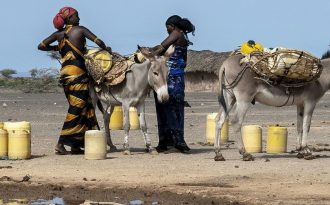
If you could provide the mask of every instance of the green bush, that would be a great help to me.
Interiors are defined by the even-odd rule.
[[[0,78],[0,88],[5,88],[9,89],[20,90],[27,93],[38,93],[57,92],[61,92],[62,88],[58,85],[58,80],[54,78],[45,78],[47,79],[39,78],[14,78],[8,79],[4,78]]]
[[[12,75],[17,74],[16,70],[10,69],[2,69],[1,71],[0,69],[0,73],[3,77],[8,78],[12,78]]]

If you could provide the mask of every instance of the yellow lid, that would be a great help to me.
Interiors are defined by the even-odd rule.
[[[117,111],[122,112],[122,107],[120,106],[115,106],[114,109],[114,111]]]
[[[99,49],[92,49],[88,50],[86,55],[89,56],[93,57],[99,63],[100,63],[102,68],[105,73],[109,71],[112,65],[112,56],[108,51]]]
[[[134,53],[135,57],[135,60],[139,63],[143,63],[146,59],[144,55],[139,51],[138,51]]]
[[[211,113],[207,115],[207,119],[214,120],[217,116],[218,113],[214,112],[215,113]]]
[[[6,130],[1,128],[0,130],[0,134],[4,134],[8,133]]]
[[[26,130],[30,131],[31,129],[31,127],[30,122],[24,121],[20,121],[22,122],[4,122],[4,127],[2,127],[8,131],[11,130]]]
[[[242,54],[249,54],[254,51],[258,51],[262,52],[264,48],[263,47],[260,43],[250,44],[248,42],[244,42],[241,46],[240,50]]]
[[[129,110],[130,111],[136,111],[138,110],[134,107],[130,107]]]

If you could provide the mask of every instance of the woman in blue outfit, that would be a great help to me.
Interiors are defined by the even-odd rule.
[[[190,150],[184,139],[184,91],[185,87],[184,78],[184,70],[186,66],[187,56],[187,47],[192,44],[188,39],[187,34],[191,32],[194,36],[195,27],[190,21],[177,15],[173,15],[166,20],[166,27],[169,35],[161,44],[151,48],[151,51],[158,55],[162,55],[172,44],[175,48],[175,51],[168,61],[169,72],[168,79],[168,90],[170,98],[168,102],[163,104],[159,103],[155,94],[155,100],[158,124],[159,145],[156,148],[159,153],[167,150],[169,146],[173,146],[181,152],[186,152]]]

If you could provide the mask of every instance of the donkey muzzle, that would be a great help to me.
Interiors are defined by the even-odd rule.
[[[156,90],[157,96],[158,101],[162,103],[167,102],[169,99],[168,89],[167,86],[164,86],[160,87],[160,88]]]

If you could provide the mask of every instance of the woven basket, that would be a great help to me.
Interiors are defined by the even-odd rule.
[[[290,49],[281,49],[274,52],[260,52],[256,51],[251,53],[248,58],[249,58],[248,62],[251,68],[257,75],[263,79],[268,81],[273,84],[281,84],[287,86],[301,86],[308,82],[318,79],[323,69],[320,59],[317,58],[306,52]]]

